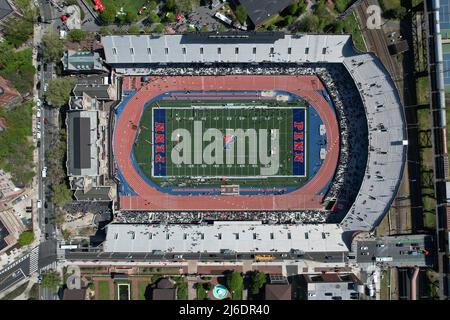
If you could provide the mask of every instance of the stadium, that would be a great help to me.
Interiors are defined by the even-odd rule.
[[[349,35],[291,35],[261,32],[252,34],[211,34],[106,36],[102,38],[107,63],[113,68],[113,78],[121,84],[121,99],[114,111],[113,141],[114,171],[118,184],[119,208],[105,243],[106,251],[133,251],[133,244],[123,244],[117,239],[139,225],[191,224],[198,228],[216,228],[219,221],[256,221],[263,226],[287,225],[294,232],[320,225],[323,239],[330,235],[329,227],[336,233],[372,231],[386,214],[397,192],[402,177],[407,145],[405,119],[396,89],[386,69],[373,54],[357,52]],[[179,241],[172,244],[170,251],[193,251]]]

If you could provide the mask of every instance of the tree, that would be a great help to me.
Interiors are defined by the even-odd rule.
[[[266,278],[266,274],[262,272],[252,272],[250,278],[251,283],[250,284],[250,291],[252,295],[256,295],[259,294],[261,288],[263,287],[267,280]]]
[[[109,28],[105,26],[102,26],[99,31],[99,33],[103,36],[107,35],[111,35],[112,34],[112,30]]]
[[[80,42],[85,39],[85,34],[83,30],[79,29],[71,29],[67,35],[69,40],[73,42]]]
[[[150,11],[148,15],[149,22],[152,23],[160,23],[161,21],[160,17],[158,15],[155,11]]]
[[[114,3],[109,3],[105,8],[105,10],[101,12],[100,12],[99,16],[102,21],[102,23],[106,25],[111,24],[115,21],[117,13],[117,8],[112,4]]]
[[[203,283],[203,289],[209,291],[212,289],[212,284],[209,282],[205,282],[207,283]]]
[[[335,2],[335,6],[336,10],[340,13],[343,13],[347,8],[351,2],[350,0],[336,0]]]
[[[172,12],[167,12],[164,17],[164,21],[169,23],[173,23],[176,22],[176,17],[174,13]]]
[[[76,79],[71,77],[65,77],[59,78],[51,79],[48,84],[48,89],[45,95],[46,100],[54,107],[60,107],[64,105],[68,102],[70,95],[76,83]]]
[[[58,227],[61,227],[65,222],[65,214],[59,210],[55,213],[52,219],[53,223]]]
[[[124,25],[126,22],[126,14],[119,14],[118,16],[117,14],[116,20],[119,25]]]
[[[197,7],[200,5],[200,0],[177,0],[176,5],[176,7],[177,11],[185,13],[191,12],[194,6]]]
[[[157,3],[154,1],[150,1],[147,5],[147,9],[151,11],[154,11],[157,7]]]
[[[229,290],[231,291],[233,300],[236,300],[241,298],[243,287],[243,279],[242,275],[238,272],[232,272],[227,275],[226,279],[226,283]]]
[[[160,24],[156,24],[153,28],[153,32],[158,33],[163,33],[164,31],[164,27],[163,25],[159,23]]]
[[[33,231],[25,231],[21,233],[18,239],[18,242],[20,246],[26,246],[32,244],[35,238],[34,235]]]
[[[283,10],[282,15],[294,15],[296,14],[299,7],[299,3],[298,2],[294,2],[285,9]]]
[[[60,60],[63,55],[65,50],[64,45],[64,41],[60,39],[58,35],[57,34],[53,32],[49,32],[44,35],[42,39],[44,60],[48,62],[52,62],[51,61],[55,62]]]
[[[43,275],[41,285],[44,288],[46,288],[54,292],[56,292],[61,282],[61,278],[58,272],[48,272]]]
[[[209,31],[207,26],[205,25],[204,25],[200,28],[200,32],[208,32]]]
[[[316,15],[310,14],[310,15],[303,17],[301,21],[300,22],[300,30],[306,32],[318,32],[320,28],[320,23],[319,19]]]
[[[237,18],[241,24],[244,24],[246,22],[247,18],[247,14],[244,7],[242,5],[238,5],[236,8],[236,12],[235,13]]]
[[[137,25],[135,24],[131,25],[128,29],[128,34],[138,34],[140,31]]]
[[[170,11],[174,11],[176,8],[175,0],[166,0],[165,3],[165,10],[166,12]]]
[[[60,207],[61,208],[71,200],[72,198],[71,190],[63,183],[51,187],[53,191],[53,195],[52,199],[56,206]]]
[[[6,41],[18,48],[30,38],[33,32],[33,22],[23,18],[12,18],[14,19],[7,20],[4,25],[2,29]]]
[[[29,48],[18,51],[15,50],[12,45],[4,41],[5,42],[0,43],[0,75],[8,80],[21,94],[25,94],[31,91],[33,87],[33,78],[36,70],[32,64],[32,49]]]
[[[138,16],[136,12],[130,10],[126,12],[125,19],[128,24],[130,24],[136,22],[138,20]]]
[[[407,11],[405,7],[401,6],[397,6],[397,7],[390,9],[384,12],[384,17],[388,19],[395,19],[400,20],[404,19],[407,13]]]

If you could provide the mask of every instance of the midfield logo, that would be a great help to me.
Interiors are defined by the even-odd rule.
[[[271,176],[277,174],[280,166],[279,159],[279,129],[271,129],[269,134],[269,129],[225,129],[225,132],[215,128],[208,128],[203,133],[203,128],[202,121],[194,121],[194,129],[193,135],[186,129],[180,128],[173,131],[170,140],[177,143],[171,151],[171,161],[176,165],[188,165],[192,164],[199,165],[205,164],[210,165],[261,165],[260,174],[264,176]],[[204,147],[204,143],[209,143],[205,146]]]

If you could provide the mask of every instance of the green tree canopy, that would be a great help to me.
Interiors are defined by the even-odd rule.
[[[138,16],[136,12],[131,10],[127,10],[125,18],[127,23],[129,24],[134,23],[138,20]]]
[[[139,27],[135,24],[131,25],[128,29],[128,34],[138,34],[140,31]]]
[[[53,197],[52,199],[55,204],[56,205],[61,208],[66,204],[72,199],[72,193],[65,183],[63,183],[56,185],[52,186],[53,192]]]
[[[149,22],[154,23],[160,23],[161,21],[160,17],[158,15],[155,11],[150,11],[148,14],[148,16]]]
[[[164,31],[164,25],[160,23],[158,24],[156,24],[153,28],[153,32],[158,33],[163,33]]]
[[[164,21],[170,23],[176,22],[176,15],[172,12],[167,12],[164,17]]]
[[[300,30],[306,32],[318,32],[320,29],[320,22],[318,16],[311,14],[302,18],[302,20],[300,22]]]
[[[165,2],[165,6],[164,8],[166,12],[170,11],[174,11],[176,9],[176,5],[175,0],[166,0]]]
[[[266,276],[266,274],[262,272],[252,272],[250,279],[251,283],[250,284],[250,288],[251,294],[255,295],[259,294],[260,290],[264,285],[267,281]]]
[[[69,40],[73,42],[80,42],[85,39],[85,34],[83,30],[81,29],[71,29],[67,35]]]
[[[102,26],[99,31],[99,32],[102,36],[106,35],[110,35],[112,34],[112,30],[108,27],[106,26]]]
[[[49,32],[44,35],[42,39],[44,59],[48,62],[52,61],[54,62],[59,61],[62,57],[64,53],[65,50],[64,45],[64,41],[60,39],[58,35],[54,32]]]
[[[43,275],[41,285],[44,288],[46,288],[54,292],[56,292],[58,289],[61,282],[61,278],[58,272],[48,272]]]
[[[232,272],[227,275],[226,280],[226,284],[228,288],[231,292],[232,294],[233,300],[236,299],[241,296],[243,288],[243,279],[242,275],[238,272]]]
[[[25,231],[21,233],[18,239],[18,242],[20,246],[26,246],[32,244],[35,238],[34,235],[33,231]]]
[[[30,184],[35,173],[34,171],[33,154],[34,146],[29,138],[32,134],[32,114],[33,102],[29,102],[8,111],[0,107],[0,117],[6,119],[6,124],[14,124],[9,126],[0,135],[0,168],[11,173],[13,182],[18,186],[25,186]]]
[[[113,3],[109,3],[105,8],[105,10],[100,13],[99,16],[102,21],[102,23],[106,25],[111,24],[115,21],[117,13],[117,9]]]
[[[147,9],[148,10],[153,11],[157,8],[157,4],[156,2],[152,0],[153,1],[151,1],[146,5]]]
[[[45,95],[46,100],[54,107],[60,107],[64,105],[68,102],[70,95],[76,83],[76,79],[71,77],[65,77],[59,78],[51,79],[48,84],[48,89]]]
[[[336,10],[340,13],[343,13],[349,6],[352,2],[351,0],[335,0],[335,6]]]
[[[246,22],[247,18],[247,14],[245,9],[242,5],[238,5],[236,8],[236,13],[235,11],[236,17],[242,25],[243,24]]]

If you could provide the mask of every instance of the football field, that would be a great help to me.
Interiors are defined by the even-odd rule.
[[[283,102],[260,100],[255,102],[243,101],[160,101],[149,106],[144,111],[139,125],[134,147],[135,161],[146,176],[154,181],[163,178],[175,178],[193,177],[213,181],[223,178],[252,181],[258,184],[258,179],[272,180],[278,184],[283,182],[295,178],[295,183],[307,179],[307,105],[302,101]]]

